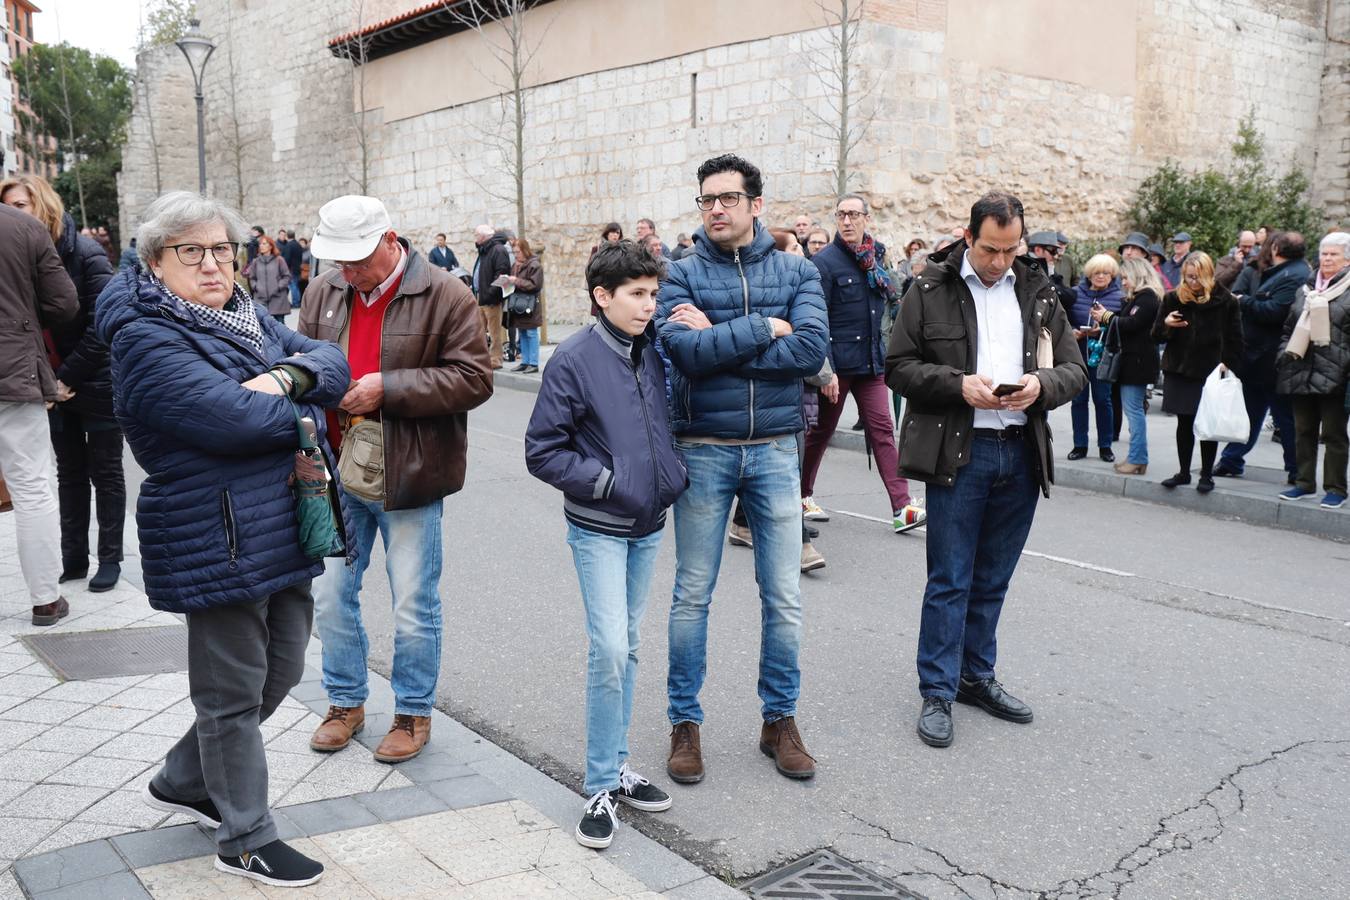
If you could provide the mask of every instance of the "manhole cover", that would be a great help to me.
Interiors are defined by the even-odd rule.
[[[84,680],[134,675],[144,675],[187,671],[187,626],[173,626],[134,628],[94,632],[55,633],[23,636],[19,639],[59,677],[66,680]]]
[[[745,885],[744,889],[754,898],[780,900],[876,900],[880,898],[899,898],[903,900],[924,900],[921,896],[905,889],[888,879],[867,870],[829,851],[818,851],[779,869],[765,874]]]

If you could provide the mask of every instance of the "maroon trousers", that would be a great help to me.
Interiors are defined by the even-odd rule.
[[[855,398],[864,426],[865,433],[876,461],[879,474],[887,491],[893,512],[897,512],[911,502],[907,480],[898,475],[898,453],[894,436],[894,424],[891,411],[891,396],[882,375],[862,375],[858,376],[839,376],[839,401],[833,404],[821,392],[819,423],[807,431],[802,480],[802,497],[813,496],[815,478],[830,438],[836,429],[847,395],[851,393]]]

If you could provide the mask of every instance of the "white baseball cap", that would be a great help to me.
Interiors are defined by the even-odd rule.
[[[314,233],[311,244],[311,254],[318,259],[343,262],[353,262],[363,260],[375,251],[382,236],[392,228],[390,217],[383,203],[376,198],[357,195],[346,195],[330,201],[319,210],[319,224]]]

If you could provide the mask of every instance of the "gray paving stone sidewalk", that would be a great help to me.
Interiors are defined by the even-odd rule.
[[[622,827],[613,848],[600,854],[577,846],[571,831],[584,799],[437,711],[433,719],[433,741],[419,758],[394,768],[374,761],[371,752],[389,726],[392,697],[387,681],[372,672],[367,731],[340,754],[316,755],[307,744],[327,702],[319,680],[320,646],[311,642],[305,679],[262,728],[268,756],[270,798],[282,837],[325,862],[328,873],[315,887],[296,891],[265,887],[214,871],[211,835],[183,816],[167,816],[143,804],[140,794],[169,748],[193,720],[185,672],[62,681],[20,640],[24,635],[100,631],[181,624],[179,617],[152,611],[142,591],[126,581],[107,594],[89,594],[80,582],[63,586],[73,614],[51,629],[31,626],[27,594],[17,563],[13,515],[0,516],[0,899],[291,896],[503,898],[514,897],[736,897],[739,893],[634,830]]]

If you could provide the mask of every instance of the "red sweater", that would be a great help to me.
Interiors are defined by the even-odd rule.
[[[380,298],[368,306],[359,295],[353,295],[348,337],[348,359],[353,383],[366,374],[380,371],[382,327],[385,311],[401,286],[401,275]],[[330,442],[335,452],[341,447],[341,432],[336,411],[330,409],[327,413]]]

